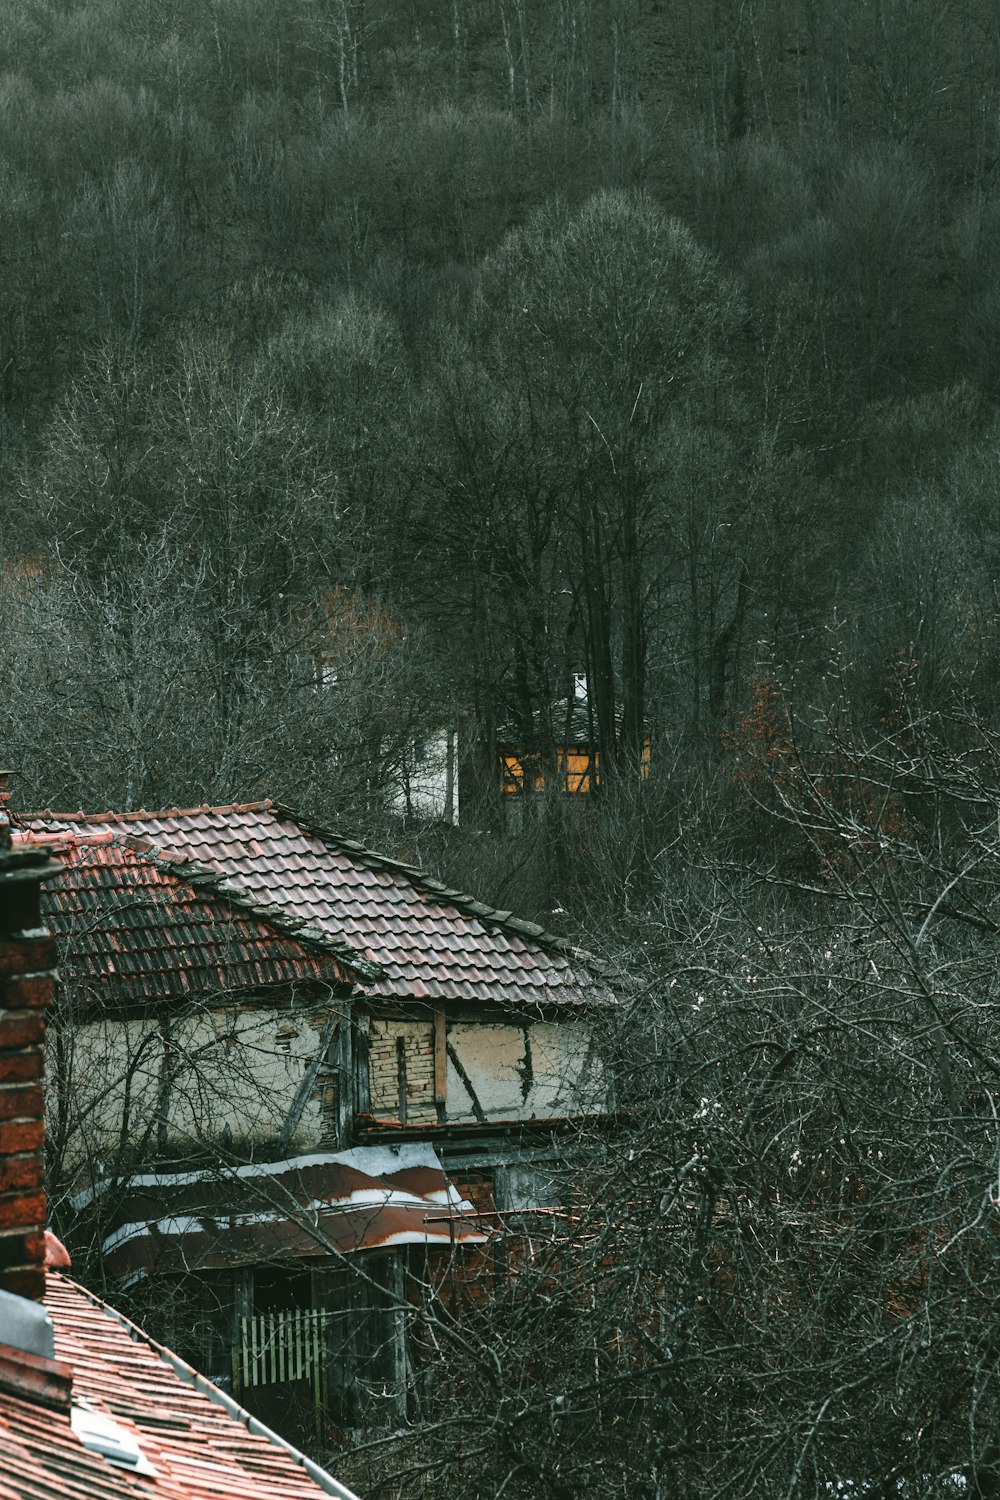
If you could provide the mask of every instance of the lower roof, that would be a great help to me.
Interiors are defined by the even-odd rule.
[[[485,1242],[488,1236],[476,1219],[474,1210],[449,1182],[433,1147],[421,1143],[397,1146],[368,1146],[337,1153],[320,1153],[238,1168],[142,1174],[132,1179],[121,1198],[102,1248],[102,1260],[109,1274],[133,1280],[146,1275],[214,1269],[396,1248],[406,1245],[450,1246]],[[87,1193],[76,1204],[86,1208]]]

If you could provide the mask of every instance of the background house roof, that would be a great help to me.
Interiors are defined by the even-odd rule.
[[[418,869],[390,859],[327,830],[307,825],[280,806],[267,802],[179,810],[90,815],[43,812],[22,817],[22,823],[37,831],[129,831],[142,837],[164,857],[191,859],[225,877],[225,885],[312,925],[362,953],[382,970],[381,976],[362,985],[370,996],[489,1002],[517,1008],[570,1006],[611,997],[596,962],[535,924],[524,922],[446,887]]]
[[[596,745],[597,733],[596,709],[591,713],[585,694],[561,699],[532,712],[529,733],[526,725],[519,726],[512,721],[498,726],[498,743],[502,749],[527,751],[540,745]],[[618,711],[615,722],[620,722],[621,715]]]
[[[27,841],[43,843],[63,868],[42,890],[41,915],[59,942],[62,966],[112,1005],[183,998],[313,980],[340,985],[375,970],[334,936],[279,908],[263,908],[245,894],[223,889],[219,875],[188,862],[173,862],[153,856],[149,844],[112,829],[102,833],[83,828],[70,836],[21,835]]]
[[[72,1399],[79,1413],[113,1423],[142,1454],[143,1470],[122,1466],[88,1450],[71,1426],[67,1409],[28,1400],[8,1391],[0,1392],[0,1497],[13,1500],[49,1496],[112,1500],[141,1496],[165,1500],[275,1500],[316,1500],[321,1493],[354,1500],[352,1493],[282,1441],[174,1355],[151,1341],[119,1314],[63,1276],[49,1272],[45,1302],[54,1327],[56,1359],[72,1369]]]

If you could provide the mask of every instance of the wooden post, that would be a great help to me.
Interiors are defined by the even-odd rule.
[[[354,1139],[354,1117],[357,1104],[355,1093],[355,1076],[353,1050],[353,1006],[350,998],[344,998],[340,1004],[340,1022],[335,1041],[336,1057],[335,1061],[337,1084],[337,1145],[340,1150],[352,1144]]]
[[[238,1398],[252,1380],[248,1363],[248,1324],[253,1312],[252,1272],[244,1268],[234,1270],[232,1282],[232,1299],[230,1307],[230,1341],[232,1356],[233,1388]]]
[[[443,1006],[436,1006],[434,1010],[433,1032],[434,1042],[434,1099],[439,1113],[439,1117],[443,1119],[447,1098],[447,1036],[445,1011]]]
[[[409,1365],[408,1346],[408,1322],[403,1255],[398,1251],[390,1256],[386,1276],[386,1288],[389,1305],[389,1348],[390,1376],[388,1387],[390,1394],[389,1411],[394,1422],[401,1424],[406,1421]]]

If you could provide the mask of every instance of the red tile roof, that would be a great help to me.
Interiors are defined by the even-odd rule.
[[[154,856],[146,842],[113,830],[97,834],[88,829],[69,836],[24,835],[29,841],[44,842],[62,866],[62,874],[42,887],[42,916],[60,944],[62,964],[90,989],[112,1004],[185,998],[313,980],[339,985],[373,970],[329,931],[311,925],[285,909],[256,906],[246,893],[222,889],[218,874],[190,862],[174,862]]]
[[[155,1344],[119,1314],[59,1274],[48,1275],[46,1305],[54,1326],[56,1359],[72,1367],[72,1401],[117,1425],[125,1438],[137,1444],[153,1474],[123,1468],[88,1450],[72,1429],[70,1411],[3,1387],[0,1392],[0,1500],[220,1500],[317,1500],[324,1494],[355,1500],[349,1491],[240,1409],[236,1404],[168,1351]]]
[[[68,1411],[55,1411],[24,1396],[0,1390],[0,1500],[105,1500],[133,1500],[138,1495],[154,1495],[152,1488],[140,1488],[136,1477],[110,1465],[104,1458],[86,1451],[73,1431]],[[164,1497],[179,1492],[163,1490]]]
[[[236,888],[254,900],[265,901],[358,949],[382,969],[382,977],[362,986],[367,994],[386,997],[492,1002],[507,1006],[549,1008],[611,998],[597,963],[538,926],[497,911],[439,883],[425,873],[371,851],[332,832],[303,823],[285,809],[266,801],[232,806],[120,814],[32,814],[20,821],[37,830],[129,830],[144,837],[164,856],[192,859],[224,876],[227,889]]]

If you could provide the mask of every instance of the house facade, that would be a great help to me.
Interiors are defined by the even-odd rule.
[[[574,676],[572,694],[534,715],[529,733],[518,733],[510,726],[499,735],[499,781],[505,828],[512,833],[521,832],[544,796],[557,795],[565,804],[583,810],[591,796],[601,790],[602,773],[599,729],[585,674],[577,672]],[[639,775],[644,782],[650,774],[651,740],[647,734],[642,740],[639,757]]]
[[[48,900],[67,978],[53,1041],[57,1087],[53,1135],[63,1223],[87,1226],[104,1271],[141,1298],[141,1282],[157,1279],[165,1332],[267,1419],[281,1403],[297,1402],[307,1425],[318,1406],[345,1427],[405,1416],[419,1380],[406,1330],[413,1306],[470,1262],[490,1255],[506,1216],[564,1202],[566,1134],[608,1113],[607,1088],[592,1021],[613,998],[596,965],[563,941],[269,803],[99,817],[39,815],[25,821],[18,838],[50,853],[64,869]]]
[[[436,822],[457,826],[459,822],[459,737],[457,728],[445,725],[431,728],[410,737],[401,749],[394,775],[391,804],[395,814],[408,822]]]

